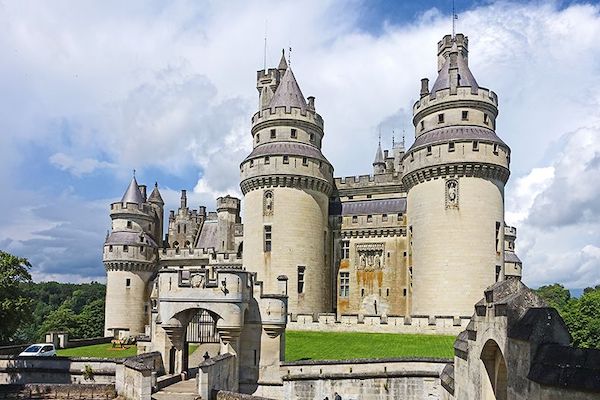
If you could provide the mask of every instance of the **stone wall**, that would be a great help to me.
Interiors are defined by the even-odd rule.
[[[456,318],[448,316],[376,316],[342,315],[338,317],[334,314],[320,314],[316,316],[303,314],[297,316],[295,321],[289,321],[286,330],[311,331],[338,332],[360,332],[383,333],[428,334],[456,335],[466,328],[470,318]]]
[[[18,358],[6,356],[0,356],[0,385],[11,384],[45,383],[50,384],[114,384],[116,366],[119,361],[115,360],[96,358],[39,357],[22,357]],[[86,366],[92,367],[93,375],[93,379],[85,379],[84,372]]]
[[[283,363],[281,369],[284,381],[283,394],[282,398],[288,399],[321,400],[326,397],[333,399],[335,391],[345,400],[352,399],[369,400],[400,399],[406,400],[427,399],[439,399],[442,390],[439,378],[441,371],[448,360],[440,359],[371,359],[367,360],[315,361],[307,361]]]
[[[198,373],[196,379],[198,392],[200,398],[210,400],[215,399],[218,391],[223,390],[229,391],[238,389],[238,376],[236,376],[236,357],[232,354],[226,353],[207,360],[203,362],[199,365]]]
[[[153,389],[154,382],[153,371],[159,374],[164,371],[161,355],[157,352],[153,352],[125,359],[125,361],[116,368],[115,388],[120,397],[127,399],[150,399]]]
[[[114,399],[117,395],[113,384],[89,384],[85,385],[75,384],[28,384],[24,385],[0,385],[0,398],[21,399],[74,399],[101,400]]]

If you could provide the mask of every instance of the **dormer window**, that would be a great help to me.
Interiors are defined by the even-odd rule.
[[[444,114],[438,114],[438,123],[444,123]]]
[[[291,129],[291,137],[292,139],[296,139],[297,137],[297,130],[295,129]]]
[[[272,139],[276,138],[276,131],[275,129],[271,129],[270,132],[270,138]]]

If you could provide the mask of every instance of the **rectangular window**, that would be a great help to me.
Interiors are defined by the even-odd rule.
[[[501,249],[500,250],[501,245],[500,236],[501,230],[500,232],[501,224],[500,222],[496,222],[495,234],[495,238],[496,248],[497,253],[499,253]]]
[[[414,160],[414,153],[411,152],[411,154],[410,161],[413,162]]]
[[[455,144],[454,142],[450,142],[448,145],[448,151],[450,152],[454,152],[455,150]]]
[[[438,123],[444,123],[444,114],[438,114]]]
[[[405,287],[403,290],[403,295],[405,298],[407,294],[407,290]]]
[[[367,195],[366,196],[367,199],[371,199],[372,197],[373,196],[369,194]]]
[[[283,157],[283,164],[289,164],[289,156],[285,155]]]
[[[430,155],[432,154],[432,146],[427,146],[427,153],[425,154]]]
[[[473,151],[479,151],[479,148],[478,141],[474,141],[473,144]]]
[[[373,221],[373,216],[371,215],[367,215],[367,222],[370,223]]]
[[[254,160],[250,160],[250,167],[253,167],[254,165]]]
[[[296,137],[297,139],[297,133],[296,129],[291,129],[291,138],[295,139]]]
[[[364,297],[364,288],[361,288],[361,297]]]
[[[348,240],[342,240],[342,259],[349,259],[350,257],[350,241]]]
[[[113,246],[111,245],[109,245],[109,252],[113,252]]]
[[[313,142],[315,141],[315,137],[314,133],[310,133],[310,141]]]
[[[398,213],[397,217],[398,221],[402,221],[403,219],[403,213]]]
[[[382,221],[384,222],[388,221],[388,216],[387,214],[383,214],[382,217]]]
[[[179,271],[179,285],[182,286],[189,286],[190,284],[190,282],[191,274],[189,270],[183,270],[183,269]]]
[[[358,217],[356,216],[352,216],[352,223],[357,223],[358,221]]]
[[[257,133],[256,136],[256,143],[259,143],[260,141],[260,134]]]
[[[271,225],[265,225],[264,228],[264,252],[270,252],[272,248],[272,229]]]
[[[268,156],[266,156],[264,160],[264,164],[266,164],[266,165],[270,164],[270,157]]]
[[[298,266],[297,276],[298,280],[298,286],[297,284],[298,293],[304,293],[305,283],[305,271],[306,267],[302,266]]]
[[[386,290],[386,297],[389,297],[390,291],[390,290],[388,287]]]
[[[303,157],[303,158],[302,162],[303,166],[308,166],[308,161],[307,157]]]
[[[131,287],[131,280],[130,278],[126,278],[126,286],[127,288]]]
[[[493,153],[496,155],[498,155],[498,146],[499,145],[495,144],[493,146]]]
[[[131,229],[132,227],[132,223],[131,221],[127,221],[127,228]]]
[[[487,124],[489,123],[489,119],[488,114],[485,114],[484,112],[484,123]]]
[[[420,129],[421,131],[424,130],[424,121],[421,121],[420,124]]]
[[[500,278],[501,272],[501,267],[502,266],[498,265],[496,267],[495,279],[496,277],[496,281],[497,283]]]
[[[349,272],[340,272],[340,287],[339,296],[342,297],[349,297]]]
[[[128,252],[128,245],[124,245],[123,248],[123,252]]]
[[[468,111],[462,111],[462,120],[468,120]]]
[[[270,138],[274,139],[275,137],[276,139],[276,131],[275,129],[271,129],[270,132]]]

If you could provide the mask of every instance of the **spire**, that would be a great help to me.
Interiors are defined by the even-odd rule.
[[[150,196],[149,197],[149,202],[155,203],[160,205],[164,205],[164,202],[158,188],[157,182],[155,182],[155,185],[153,190]]]
[[[294,75],[291,68],[287,68],[285,73],[277,88],[273,97],[270,102],[269,107],[273,109],[276,107],[295,107],[299,108],[304,112],[307,108],[307,104]]]
[[[451,88],[452,84],[452,77],[456,76],[457,81],[455,86],[462,87],[471,87],[472,92],[476,93],[479,87],[473,75],[468,66],[468,38],[461,34],[457,34],[454,38],[447,34],[438,45],[438,56],[440,60],[439,74],[430,92],[432,96],[435,96],[436,91]]]
[[[281,59],[279,63],[278,69],[281,70],[286,70],[288,69],[288,65],[285,58],[285,49],[282,49],[282,54]]]
[[[135,176],[135,172],[128,187],[121,200],[122,203],[130,203],[143,204],[143,198],[141,193],[137,182]]]
[[[373,164],[374,166],[380,164],[385,164],[385,163],[381,146],[381,142],[379,142],[375,157]]]

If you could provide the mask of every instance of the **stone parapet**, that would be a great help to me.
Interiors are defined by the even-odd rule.
[[[268,127],[271,121],[278,121],[275,125],[280,126],[280,120],[292,119],[295,123],[299,123],[303,122],[310,125],[311,127],[316,126],[320,129],[322,134],[324,123],[322,117],[314,111],[310,110],[303,111],[302,109],[294,107],[276,107],[275,109],[267,108],[254,114],[251,119],[252,125],[252,133],[263,128]]]

